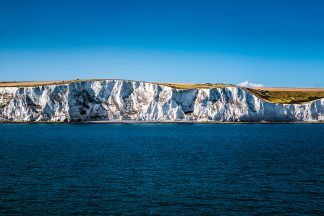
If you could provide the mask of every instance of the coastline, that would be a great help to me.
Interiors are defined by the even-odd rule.
[[[29,121],[31,122],[23,121],[19,122],[15,121],[0,121],[0,124],[324,124],[324,121],[249,121],[227,121],[223,122],[219,121],[147,121],[125,120],[100,120],[98,121],[78,121],[64,122],[56,121],[58,122],[48,121]]]

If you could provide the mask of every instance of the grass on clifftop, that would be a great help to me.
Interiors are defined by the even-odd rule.
[[[106,80],[108,79],[76,79],[76,80],[56,81],[28,81],[8,82],[0,82],[0,87],[32,87],[44,85],[53,85],[68,84],[80,82],[93,81],[97,81]],[[181,83],[155,83],[157,84],[166,86],[179,89],[184,89],[205,88],[215,88],[228,87],[235,86],[230,84],[225,84],[219,83],[221,84],[215,84],[207,83],[201,84]]]
[[[260,98],[268,101],[273,103],[286,104],[298,104],[324,98],[324,89],[320,89],[294,88],[245,88],[253,94]]]
[[[231,84],[215,83],[217,84],[207,83],[200,84],[184,83],[156,83],[158,84],[166,86],[173,88],[180,89],[187,89],[204,88],[208,88],[206,89],[215,88],[221,88],[227,87],[231,87],[235,86]]]
[[[8,82],[0,82],[0,87],[32,87],[46,85],[55,85],[68,84],[80,82],[93,81],[99,81],[104,79],[77,79],[75,80],[57,81],[26,81]]]

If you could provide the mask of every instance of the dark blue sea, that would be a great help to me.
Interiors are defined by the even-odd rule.
[[[0,215],[65,215],[69,214],[80,215],[324,215],[324,124],[0,124]]]

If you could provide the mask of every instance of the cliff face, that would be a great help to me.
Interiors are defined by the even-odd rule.
[[[19,122],[31,122],[38,121],[61,122],[101,120],[127,120],[150,121],[219,121],[224,122],[243,121],[247,122],[270,121],[324,121],[324,99],[317,100],[303,104],[273,104],[260,99],[240,87],[232,87],[208,89],[199,89],[185,90],[175,89],[165,86],[151,83],[120,80],[105,80],[103,81],[92,81],[58,85],[50,85],[35,87],[0,87],[0,121]]]

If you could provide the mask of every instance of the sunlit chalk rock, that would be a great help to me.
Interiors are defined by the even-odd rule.
[[[265,101],[239,87],[229,87],[209,89],[199,89],[181,90],[162,85],[147,82],[120,80],[104,80],[102,81],[90,81],[67,84],[37,86],[39,87],[0,87],[0,121],[13,122],[70,122],[108,120],[120,121],[125,120],[171,122],[169,121],[212,122],[278,122],[290,122],[294,121],[315,122],[324,121],[324,99],[317,100],[301,104],[276,104]]]

